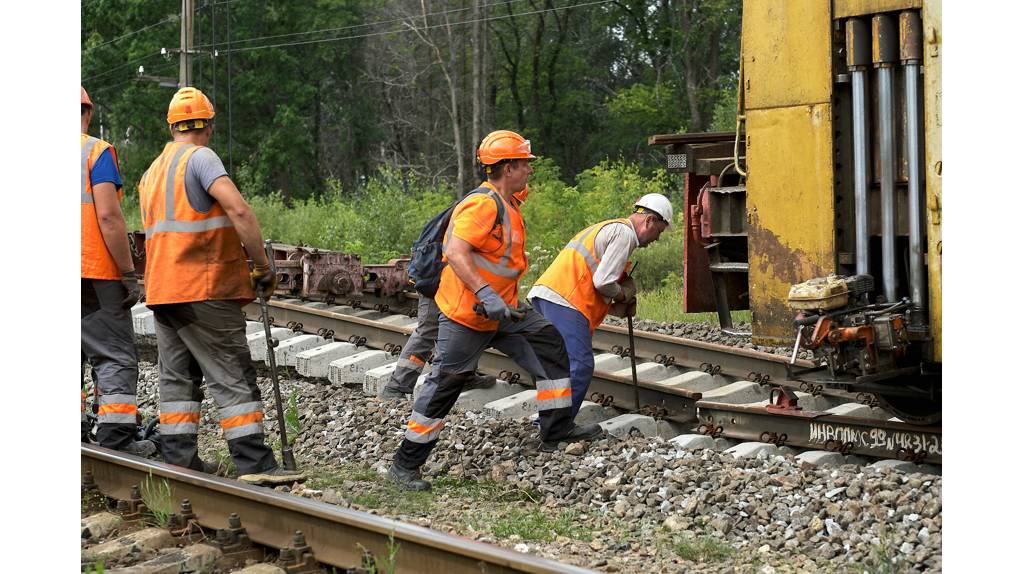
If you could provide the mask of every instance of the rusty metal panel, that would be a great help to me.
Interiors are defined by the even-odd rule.
[[[941,278],[942,270],[941,172],[942,163],[941,146],[942,113],[941,57],[941,3],[937,0],[926,2],[922,14],[924,37],[924,64],[925,188],[928,287],[929,293],[929,317],[934,343],[934,359],[941,362],[942,324]]]
[[[830,103],[832,82],[831,71],[831,3],[820,0],[752,1],[744,2],[742,20],[742,62],[744,78],[745,106],[747,110],[815,103]]]
[[[792,324],[793,314],[786,301],[790,285],[835,272],[835,211],[833,187],[833,142],[831,105],[827,103],[747,111],[747,162],[748,167],[747,202],[750,299],[755,343],[790,343],[795,333]]]
[[[922,7],[923,0],[834,0],[834,18],[838,19],[842,18],[908,9],[918,9]]]

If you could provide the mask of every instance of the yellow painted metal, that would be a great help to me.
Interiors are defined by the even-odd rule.
[[[924,0],[834,0],[834,18],[836,19],[908,9],[918,9],[922,7]]]
[[[755,343],[763,344],[791,342],[794,335],[792,324],[793,311],[788,307],[787,298],[791,285],[835,271],[835,218],[833,168],[831,3],[818,0],[794,0],[783,2],[748,0],[743,5],[742,49],[747,142],[746,161],[748,170],[747,191],[749,290]]]
[[[831,96],[832,83],[831,70],[831,24],[829,3],[821,0],[788,0],[783,2],[766,0],[748,0],[743,4],[742,27],[742,52],[744,71],[744,98],[747,110],[815,103],[829,103]]]
[[[754,342],[760,344],[782,344],[793,339],[792,321],[794,314],[787,301],[791,285],[835,272],[835,246],[831,103],[747,111],[747,211],[750,303],[753,319]]]
[[[934,343],[933,352],[934,360],[941,361],[942,353],[942,287],[941,283],[942,267],[941,175],[942,156],[941,152],[942,102],[941,67],[941,3],[937,0],[929,0],[922,11],[922,20],[924,36],[924,63],[925,185],[926,228],[928,251],[927,263],[929,294],[929,317]]]

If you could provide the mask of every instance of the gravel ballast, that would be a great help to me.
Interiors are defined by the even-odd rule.
[[[294,441],[295,454],[311,481],[292,488],[295,494],[371,512],[570,563],[609,572],[786,572],[941,571],[941,477],[848,465],[833,469],[803,468],[791,455],[745,459],[710,450],[684,451],[659,438],[603,439],[595,442],[563,445],[563,450],[550,454],[539,452],[536,430],[526,419],[497,421],[475,412],[453,411],[423,474],[436,485],[433,493],[405,493],[389,486],[382,476],[400,442],[411,402],[365,397],[360,391],[296,377],[293,372],[282,377],[282,392],[286,400],[294,393],[301,431]],[[158,402],[153,348],[150,340],[140,343],[140,404],[145,416],[155,416]],[[209,399],[203,405],[202,451],[208,459],[227,452]],[[278,435],[269,380],[261,369],[268,441],[274,443]]]

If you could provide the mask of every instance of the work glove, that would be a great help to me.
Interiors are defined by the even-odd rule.
[[[637,303],[636,297],[637,289],[634,281],[632,277],[628,275],[621,279],[619,283],[621,290],[619,294],[615,297],[609,310],[610,314],[620,317],[631,317],[635,316]]]
[[[618,282],[621,289],[620,294],[616,297],[616,301],[622,301],[627,302],[635,298],[637,293],[637,288],[632,276],[627,275]]]
[[[483,309],[481,314],[491,320],[500,320],[506,317],[511,317],[512,311],[502,298],[498,295],[490,285],[485,285],[475,292]]]
[[[269,265],[255,265],[250,274],[251,285],[259,298],[270,298],[275,290],[278,283],[276,274],[272,272]]]
[[[637,301],[635,297],[629,301],[613,302],[609,310],[609,314],[623,318],[636,316]]]
[[[122,309],[129,309],[139,302],[143,294],[137,278],[136,272],[133,270],[122,274],[121,282],[127,290],[126,296],[122,299],[121,303]]]

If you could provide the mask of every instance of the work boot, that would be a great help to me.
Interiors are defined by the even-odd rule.
[[[555,452],[558,448],[559,443],[564,442],[574,442],[594,440],[603,436],[605,431],[597,424],[590,424],[581,426],[575,425],[565,434],[561,436],[542,441],[539,449],[543,452]]]
[[[381,392],[380,398],[389,399],[406,399],[411,397],[412,393],[407,393],[391,387],[387,385]]]
[[[227,477],[228,475],[227,468],[221,464],[220,460],[212,461],[201,460],[202,472],[213,475],[223,477]]]
[[[304,482],[307,478],[305,474],[299,471],[291,471],[278,467],[272,469],[256,473],[242,475],[237,479],[248,484],[263,486],[270,486],[289,485],[296,482]]]
[[[401,467],[393,463],[388,472],[388,477],[392,482],[406,490],[413,491],[426,491],[431,490],[431,484],[423,479],[418,469],[411,470]]]
[[[156,445],[153,441],[147,440],[140,440],[136,441],[132,441],[119,450],[125,453],[145,458],[145,457],[149,457],[156,453],[157,449]]]
[[[463,391],[467,391],[469,390],[490,388],[494,386],[496,382],[496,377],[485,375],[478,373],[474,373],[473,377],[463,385]]]

